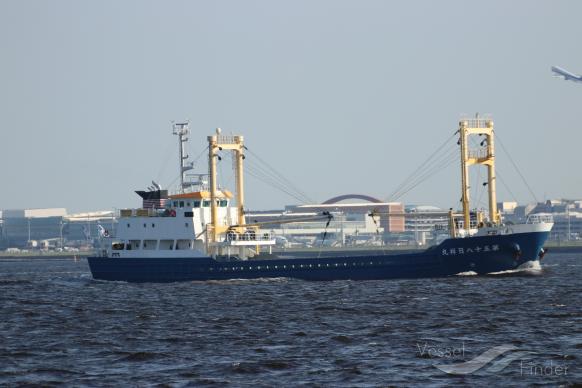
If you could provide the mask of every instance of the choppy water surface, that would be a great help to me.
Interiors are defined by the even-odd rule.
[[[0,385],[78,385],[101,386],[121,385],[222,386],[375,386],[429,384],[440,386],[463,385],[495,386],[508,385],[566,385],[582,382],[582,253],[550,253],[545,260],[543,272],[537,276],[527,274],[488,277],[460,276],[454,278],[417,280],[309,282],[288,279],[162,284],[133,284],[92,280],[85,261],[28,259],[0,261]],[[480,361],[486,362],[483,367],[464,375],[447,374],[433,365],[448,367],[458,363],[463,371]],[[486,358],[495,347],[499,356],[488,362],[482,358],[470,364],[462,364],[488,351]]]

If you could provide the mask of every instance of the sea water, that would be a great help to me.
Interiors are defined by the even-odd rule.
[[[422,385],[447,386],[554,385],[582,383],[582,253],[550,253],[539,268],[488,276],[459,276],[438,279],[312,282],[284,279],[154,284],[133,284],[92,280],[86,260],[53,259],[0,259],[0,385],[149,386],[350,386]]]

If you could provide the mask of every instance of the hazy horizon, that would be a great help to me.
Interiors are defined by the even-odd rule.
[[[582,4],[574,1],[404,2],[371,1],[217,2],[169,1],[80,2],[5,1],[0,3],[0,39],[4,51],[0,67],[0,139],[2,145],[0,179],[3,184],[0,209],[64,207],[71,212],[139,206],[140,199],[133,191],[147,188],[154,179],[165,187],[177,181],[177,140],[171,133],[170,121],[190,120],[192,133],[189,151],[192,159],[203,152],[207,138],[218,126],[226,133],[242,134],[250,150],[271,165],[316,203],[346,193],[368,194],[385,200],[419,164],[456,131],[460,117],[478,112],[492,116],[499,139],[526,178],[537,199],[582,198],[582,182],[576,169],[582,160],[578,113],[582,91],[582,84],[553,78],[549,67],[556,65],[578,74],[582,73],[582,53],[577,49],[582,30],[579,17]],[[398,200],[408,204],[425,204],[448,208],[460,205],[459,165],[453,164]],[[498,143],[497,168],[505,184],[498,184],[498,200],[528,203],[534,199]],[[246,174],[247,207],[255,210],[279,208],[299,201]],[[222,183],[234,189],[230,160],[221,161]],[[487,197],[476,191],[473,206],[484,206]],[[194,172],[206,172],[207,162],[203,153]],[[474,175],[476,188],[483,175]]]

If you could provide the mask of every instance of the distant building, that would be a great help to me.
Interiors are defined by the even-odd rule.
[[[365,223],[370,214],[376,214],[377,223],[377,227],[382,228],[385,233],[396,233],[405,231],[404,208],[404,204],[395,202],[387,203],[380,202],[378,203],[330,203],[311,205],[287,206],[285,210],[296,212],[313,212],[317,213],[328,212],[333,212],[345,214],[346,221],[357,221]]]
[[[547,214],[552,216],[554,220],[554,226],[550,234],[550,240],[561,241],[578,240],[582,238],[582,200],[558,199],[552,199],[540,203],[521,206],[516,206],[513,211],[502,212],[503,216],[505,222],[525,222],[528,216],[534,214]]]
[[[507,215],[514,214],[517,207],[518,207],[518,203],[516,202],[501,202],[497,203],[498,212],[499,211],[503,214]]]
[[[54,208],[52,209],[25,209],[3,210],[2,215],[2,243],[3,247],[10,247],[25,248],[29,246],[31,241],[44,240],[56,238],[60,237],[63,225],[63,220],[67,210],[63,208]]]
[[[431,240],[435,240],[438,234],[448,234],[449,222],[449,218],[448,211],[445,211],[435,206],[427,205],[407,205],[405,214],[406,223],[405,227],[406,235],[401,235],[401,240],[405,240],[416,243],[418,245],[425,245]]]
[[[97,225],[101,224],[106,228],[114,229],[115,219],[113,212],[98,212],[68,215],[65,208],[47,208],[45,209],[13,209],[3,210],[0,222],[0,248],[5,249],[9,247],[20,248],[42,247],[46,248],[67,245],[92,245],[95,241],[99,234]]]
[[[95,212],[89,212],[72,214],[65,216],[65,236],[68,241],[75,241],[80,244],[84,241],[91,241],[99,238],[99,234],[98,225],[100,225],[114,236],[116,226],[117,224],[115,212],[111,211],[97,211]]]
[[[284,210],[252,211],[246,214],[246,223],[261,222],[263,229],[267,229],[277,235],[285,237],[293,241],[302,241],[312,243],[322,239],[325,232],[327,244],[335,245],[380,244],[386,235],[392,233],[404,232],[405,228],[404,215],[404,206],[400,203],[386,203],[365,195],[349,194],[333,198],[321,204],[287,205]],[[326,212],[334,217],[328,222],[327,218],[314,219]],[[347,200],[362,200],[368,202],[344,202]],[[285,223],[285,221],[299,219],[304,221]]]

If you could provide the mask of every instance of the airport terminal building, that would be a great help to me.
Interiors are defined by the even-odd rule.
[[[42,209],[13,209],[3,210],[1,214],[0,233],[0,249],[14,248],[25,249],[42,249],[61,248],[67,245],[76,247],[83,246],[92,246],[99,234],[98,225],[113,229],[115,225],[114,211],[97,212],[77,214],[67,214],[66,208],[44,208]]]

